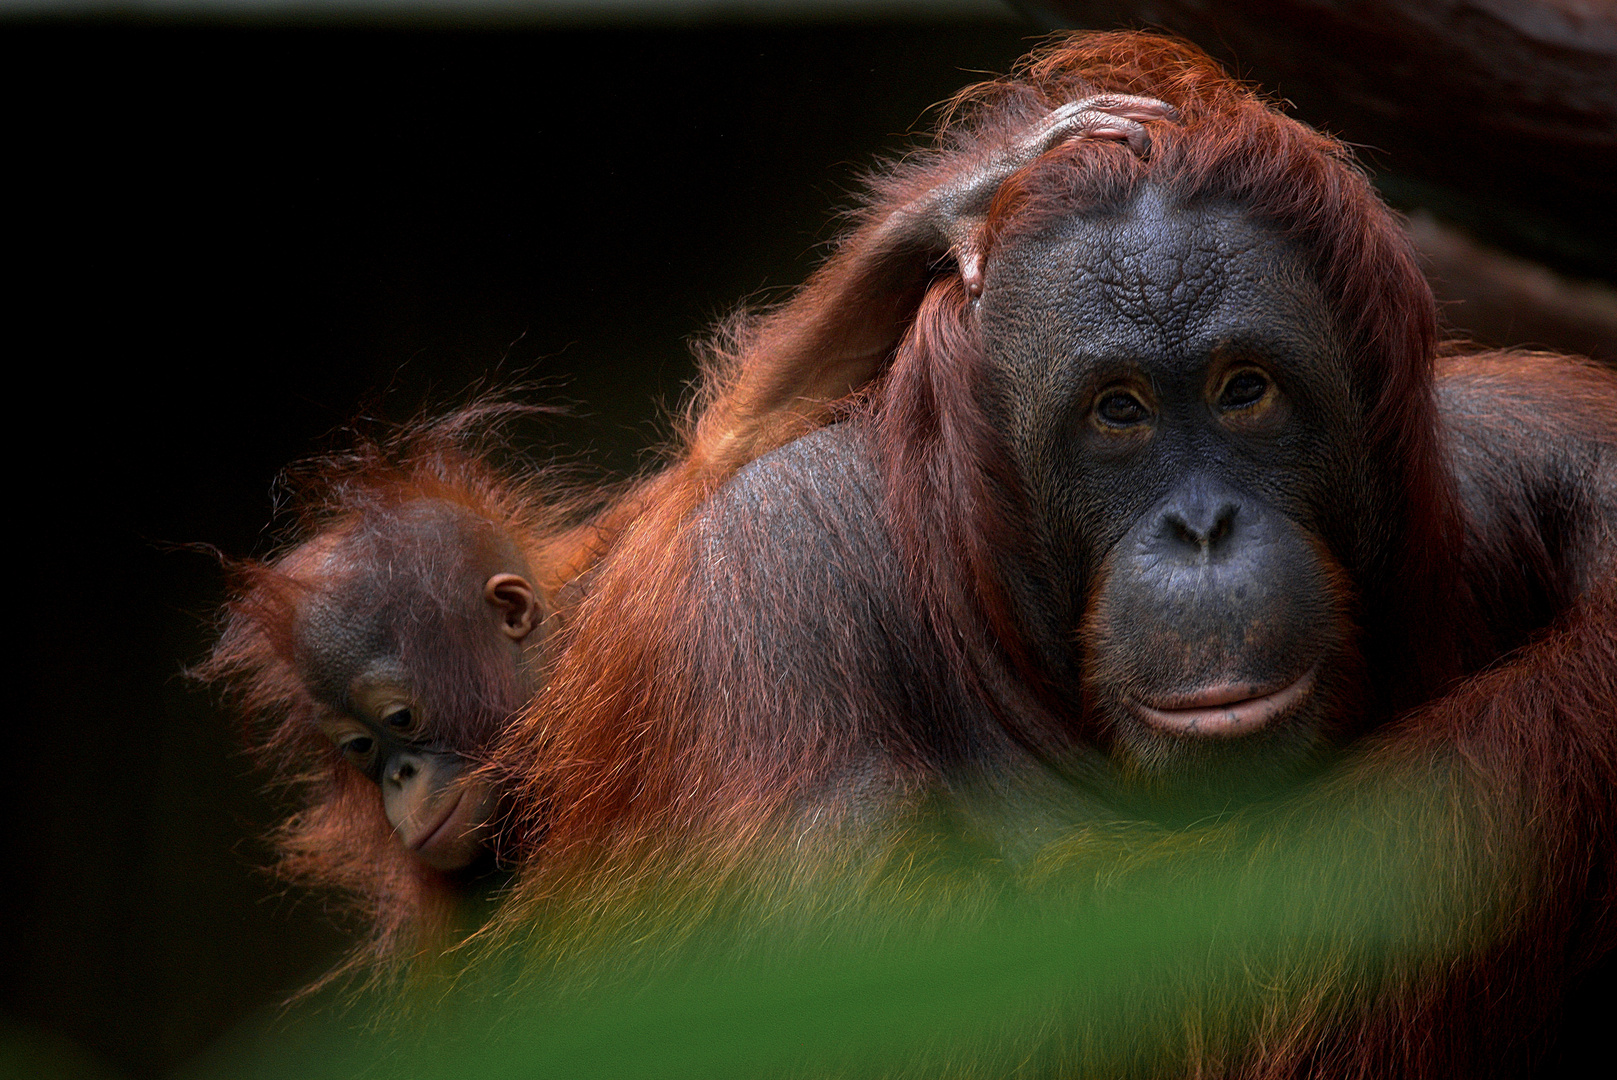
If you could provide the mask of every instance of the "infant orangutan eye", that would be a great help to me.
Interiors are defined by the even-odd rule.
[[[413,734],[417,727],[416,719],[413,710],[407,707],[401,707],[386,714],[382,721],[388,728],[402,735]]]
[[[369,757],[374,747],[374,740],[366,736],[356,736],[339,742],[339,749],[344,755],[357,764],[362,765]]]

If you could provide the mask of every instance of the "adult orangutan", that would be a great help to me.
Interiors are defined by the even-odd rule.
[[[548,832],[505,917],[518,925],[571,889],[597,901],[633,877],[679,864],[762,881],[835,876],[900,884],[887,895],[927,896],[926,870],[905,852],[922,820],[950,819],[977,864],[1058,889],[1124,890],[1150,866],[1160,889],[1228,886],[1180,936],[1190,956],[1237,956],[1187,988],[1133,1001],[1141,1039],[1162,1055],[1146,1071],[1276,1076],[1473,1075],[1515,1067],[1567,982],[1610,948],[1617,766],[1617,378],[1595,367],[1547,354],[1467,354],[1439,343],[1433,300],[1396,222],[1338,143],[1280,115],[1191,46],[1144,34],[1067,37],[1035,53],[1016,76],[964,91],[934,152],[913,156],[876,181],[861,222],[796,300],[740,330],[685,461],[643,488],[572,621],[548,686],[496,755],[521,812]],[[1232,908],[1262,912],[1247,932],[1225,918]]]

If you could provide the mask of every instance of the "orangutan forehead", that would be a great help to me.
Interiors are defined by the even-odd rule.
[[[1014,240],[990,259],[989,286],[1022,294],[1050,282],[1073,288],[1105,289],[1122,299],[1132,295],[1156,311],[1168,310],[1188,314],[1217,299],[1216,291],[1278,276],[1289,284],[1300,284],[1310,277],[1304,255],[1275,228],[1253,219],[1239,207],[1226,202],[1180,205],[1154,186],[1147,185],[1127,204],[1101,211],[1071,215],[1038,232]]]
[[[370,510],[339,532],[320,537],[288,558],[311,588],[300,603],[295,628],[298,662],[318,698],[340,706],[355,675],[380,658],[402,656],[404,635],[426,640],[481,610],[483,580],[513,562],[512,545],[501,537],[490,522],[460,506],[446,500],[417,500],[395,507]]]
[[[314,576],[328,595],[351,591],[378,597],[432,594],[445,603],[466,600],[468,584],[502,570],[524,574],[521,552],[499,527],[475,512],[448,500],[418,499],[392,507],[369,508],[344,525],[293,553],[305,576]]]
[[[1205,354],[1211,342],[1303,336],[1315,344],[1334,338],[1335,321],[1301,251],[1279,232],[1228,203],[1179,206],[1148,185],[1129,204],[1106,212],[1073,216],[1041,232],[1015,241],[991,258],[981,314],[991,348],[998,353],[1006,344],[1023,353],[1174,355]]]

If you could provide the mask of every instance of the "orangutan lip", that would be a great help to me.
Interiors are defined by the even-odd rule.
[[[1136,701],[1133,706],[1142,718],[1155,727],[1187,735],[1234,736],[1248,733],[1264,726],[1303,700],[1314,688],[1317,665],[1288,685],[1262,695],[1252,696],[1249,686],[1215,685],[1190,694],[1177,696],[1151,705]]]
[[[437,822],[419,838],[410,845],[411,849],[419,852],[427,848],[430,843],[454,816],[465,796],[466,792],[462,791]]]

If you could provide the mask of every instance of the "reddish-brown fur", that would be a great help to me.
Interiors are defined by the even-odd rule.
[[[1229,199],[1279,228],[1316,256],[1316,272],[1334,309],[1344,314],[1353,352],[1363,358],[1357,388],[1368,402],[1378,460],[1389,462],[1389,486],[1403,498],[1391,511],[1394,559],[1368,588],[1392,593],[1365,636],[1385,655],[1419,655],[1421,668],[1406,672],[1415,685],[1388,692],[1392,702],[1416,702],[1457,671],[1457,658],[1432,646],[1430,628],[1411,616],[1430,613],[1451,584],[1445,579],[1458,539],[1454,499],[1443,479],[1429,372],[1437,328],[1428,289],[1400,229],[1340,144],[1275,112],[1251,90],[1229,80],[1206,58],[1182,47],[1141,47],[1141,38],[1099,35],[1035,56],[1020,78],[973,87],[958,97],[955,116],[967,116],[960,141],[998,141],[1062,101],[1110,89],[1159,96],[1180,108],[1180,124],[1154,124],[1150,163],[1111,147],[1069,143],[1002,186],[985,227],[994,244],[1035,232],[1051,219],[1115,201],[1144,177],[1186,199]],[[966,318],[966,294],[956,279],[944,279],[931,290],[894,361],[878,416],[889,466],[889,514],[924,583],[928,605],[946,626],[978,625],[1016,656],[1017,630],[998,590],[995,553],[1023,532],[1014,496],[1017,483],[996,433],[973,395],[980,352]],[[1039,672],[1019,663],[1019,676],[1037,693]],[[1424,645],[1413,651],[1405,635],[1418,633]],[[1378,670],[1405,673],[1402,665],[1381,664]]]
[[[1319,255],[1323,284],[1351,320],[1354,343],[1366,356],[1363,385],[1398,492],[1396,562],[1385,575],[1402,583],[1393,602],[1430,613],[1459,539],[1452,494],[1442,474],[1430,382],[1437,327],[1429,292],[1397,226],[1339,144],[1278,114],[1189,46],[1136,35],[1092,35],[1038,53],[1017,77],[972,87],[956,98],[936,152],[917,154],[873,183],[873,198],[835,257],[782,309],[732,331],[713,368],[685,458],[629,499],[628,532],[577,621],[582,648],[571,648],[551,695],[558,707],[533,713],[574,717],[565,732],[584,768],[570,777],[586,800],[605,797],[615,778],[632,777],[636,805],[655,806],[641,785],[673,782],[686,789],[676,802],[694,811],[707,776],[672,778],[692,757],[637,747],[631,735],[662,732],[689,704],[682,672],[701,633],[681,623],[682,559],[688,559],[689,512],[740,465],[832,414],[827,404],[844,385],[859,386],[891,365],[880,385],[842,408],[875,416],[888,469],[887,510],[932,618],[949,631],[939,636],[964,661],[992,635],[1015,654],[1016,631],[997,601],[993,549],[1016,535],[1017,523],[1006,497],[1016,485],[972,394],[975,345],[961,315],[966,297],[957,275],[941,274],[899,314],[909,326],[892,354],[872,353],[846,381],[818,379],[813,348],[839,336],[825,297],[846,295],[845,277],[860,275],[859,247],[885,219],[1063,102],[1108,90],[1160,96],[1181,108],[1182,125],[1153,125],[1152,177],[1188,192],[1225,193],[1280,223]],[[1148,168],[1117,144],[1059,147],[1007,184],[994,204],[987,231],[998,235],[1101,200]],[[1401,696],[1416,698],[1457,669],[1457,659],[1427,645],[1416,684]],[[1417,631],[1401,605],[1386,613],[1384,652],[1403,651],[1402,626],[1429,639],[1429,621]],[[576,817],[579,829],[621,828],[612,811],[599,807]],[[529,754],[551,738],[555,724],[518,738]],[[753,816],[723,796],[710,805],[721,816]],[[527,758],[517,773],[551,780],[551,768]],[[791,338],[793,320],[815,329],[811,344]],[[860,330],[868,329],[867,313],[856,309],[842,317]],[[747,797],[773,802],[767,784]],[[654,656],[661,642],[676,653]],[[798,413],[780,403],[806,403]]]
[[[377,785],[347,763],[314,722],[320,709],[298,660],[294,629],[301,601],[327,587],[320,555],[336,543],[364,551],[368,535],[388,527],[400,509],[426,500],[458,506],[521,546],[543,592],[553,597],[570,575],[564,565],[580,541],[563,526],[569,511],[552,477],[516,481],[490,465],[482,444],[518,409],[481,403],[379,440],[363,439],[354,450],[309,461],[287,471],[289,538],[274,557],[226,563],[233,582],[223,633],[211,657],[193,673],[224,685],[245,721],[246,738],[254,757],[297,793],[302,806],[273,832],[278,876],[349,900],[369,934],[338,973],[397,962],[450,941],[461,884],[426,866],[399,843],[384,813]],[[467,647],[451,642],[453,655],[438,655],[445,643],[405,634],[406,662],[413,671],[432,673],[431,697],[453,706],[435,709],[436,735],[464,757],[479,757],[526,694],[516,695],[499,670],[467,662]],[[432,587],[431,570],[413,565],[398,567],[410,588]],[[447,611],[465,607],[466,598],[445,596],[439,602]],[[442,562],[450,566],[461,553],[446,552]]]
[[[939,145],[875,181],[873,200],[847,242],[797,299],[740,334],[681,463],[643,487],[610,526],[614,544],[574,617],[548,688],[495,755],[527,817],[548,829],[544,859],[528,868],[505,922],[521,924],[559,892],[613,893],[649,855],[744,868],[786,830],[794,867],[879,863],[886,848],[846,847],[836,824],[882,818],[893,799],[940,781],[945,764],[1017,770],[1031,753],[1081,753],[1083,724],[1049,692],[1003,597],[995,555],[1020,540],[1018,480],[977,397],[979,355],[959,278],[946,272],[872,313],[853,305],[840,335],[835,304],[860,277],[859,246],[893,212],[1061,103],[1104,90],[1160,97],[1180,109],[1180,124],[1152,124],[1153,151],[1144,163],[1117,145],[1069,144],[1052,151],[1004,185],[986,223],[985,248],[1123,192],[1144,175],[1175,192],[1227,197],[1313,253],[1317,279],[1348,336],[1382,500],[1382,560],[1363,567],[1363,648],[1375,696],[1355,730],[1374,728],[1326,785],[1306,787],[1259,830],[1327,818],[1330,809],[1424,777],[1433,785],[1422,815],[1378,836],[1397,857],[1454,868],[1454,892],[1413,897],[1436,938],[1481,921],[1493,928],[1451,945],[1374,954],[1363,970],[1303,965],[1259,1033],[1196,1048],[1187,1069],[1258,1076],[1466,1075],[1500,1066],[1492,1052],[1536,1027],[1569,977],[1609,948],[1617,779],[1617,523],[1611,491],[1564,492],[1565,522],[1535,519],[1545,455],[1617,453],[1617,382],[1609,373],[1556,358],[1457,354],[1440,363],[1433,301],[1398,227],[1340,144],[1283,117],[1189,46],[1154,36],[1115,34],[1067,38],[1037,53],[1017,75],[961,94]],[[890,616],[910,627],[895,656],[873,657],[857,619],[808,639],[798,625],[818,613],[813,588],[790,586],[754,611],[741,585],[765,575],[791,580],[789,539],[750,536],[745,499],[700,509],[737,467],[832,415],[828,402],[855,388],[843,409],[871,430],[881,479],[874,494],[852,476],[830,476],[806,504],[829,516],[864,499],[884,517],[897,559],[863,568],[866,595],[907,597]],[[818,480],[765,460],[745,496],[760,501]],[[773,661],[825,673],[815,684],[783,680]]]

